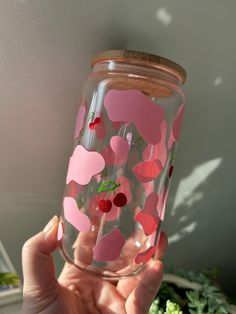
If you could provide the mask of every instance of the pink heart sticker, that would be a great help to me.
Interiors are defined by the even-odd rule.
[[[158,202],[158,197],[157,193],[153,192],[151,193],[150,193],[146,199],[144,207],[144,211],[150,214],[155,216],[157,215],[157,211],[156,209]]]
[[[145,235],[149,235],[153,233],[157,228],[161,219],[158,216],[157,207],[158,201],[158,197],[156,193],[152,192],[147,198],[145,202],[144,209],[137,213],[137,214],[134,219],[136,221],[140,223],[141,224],[144,231]]]
[[[82,185],[87,185],[90,181],[93,176],[99,173],[104,169],[105,165],[105,161],[101,154],[97,152],[91,152],[86,150],[83,146],[79,145],[77,145],[70,159],[69,164],[66,182],[67,184],[69,183],[73,180],[79,184]]]
[[[147,262],[153,255],[155,251],[155,247],[152,246],[150,247],[146,250],[136,255],[135,259],[135,263],[138,264]]]
[[[129,149],[129,145],[126,139],[123,138],[119,136],[113,136],[110,141],[110,144],[111,148],[115,155],[115,158],[114,163],[118,165],[123,165],[127,161]]]
[[[163,169],[163,168],[160,161],[157,159],[153,160],[151,160],[143,162],[141,162],[137,164],[133,167],[133,171],[139,181],[142,183],[148,182],[157,178],[161,173]]]
[[[110,140],[110,144],[105,147],[102,151],[101,154],[104,158],[107,165],[122,165],[126,163],[128,157],[129,147],[127,140],[119,136],[113,136]]]
[[[109,119],[113,122],[117,122],[121,121],[133,123],[136,127],[138,132],[144,139],[144,140],[153,145],[159,142],[161,137],[160,126],[164,118],[164,109],[154,102],[148,97],[138,90],[109,90],[104,99],[104,105],[106,109]]]
[[[80,211],[74,198],[70,197],[65,197],[63,201],[64,215],[66,220],[71,224],[78,230],[84,232],[85,232],[89,231],[91,227],[91,223],[89,218],[85,214]]]
[[[145,235],[147,235],[147,236],[153,233],[157,228],[159,224],[160,218],[156,216],[153,216],[143,210],[144,211],[139,212],[135,217],[135,221],[139,222],[142,225]]]
[[[125,242],[125,239],[118,228],[114,228],[111,232],[101,237],[96,245],[93,249],[94,255],[94,259],[99,262],[113,261],[113,260],[117,259],[120,255],[121,250]]]
[[[166,138],[167,126],[166,120],[161,123],[160,129],[161,127],[161,138],[160,142],[154,145],[148,144],[144,150],[143,153],[143,160],[152,160],[156,159],[160,160],[161,163],[163,168],[164,168],[167,158]]]

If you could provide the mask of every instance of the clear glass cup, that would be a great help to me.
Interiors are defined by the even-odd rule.
[[[93,71],[88,77],[84,87],[76,121],[73,150],[69,162],[65,191],[62,202],[62,211],[58,234],[59,247],[66,261],[81,269],[105,278],[116,278],[134,275],[141,271],[147,262],[155,253],[165,209],[169,186],[172,173],[184,110],[184,97],[181,87],[186,77],[184,69],[169,60],[145,53],[130,51],[106,51],[96,55],[92,60]]]

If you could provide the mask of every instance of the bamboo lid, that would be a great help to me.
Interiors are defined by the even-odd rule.
[[[106,50],[108,51],[103,51],[95,55],[91,60],[91,64],[92,68],[95,64],[111,61],[116,61],[121,62],[153,68],[159,69],[169,73],[178,77],[182,84],[186,81],[186,71],[181,66],[174,62],[168,59],[161,57],[157,55],[150,54],[145,52],[128,50]]]

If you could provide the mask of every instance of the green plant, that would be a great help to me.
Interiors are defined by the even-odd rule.
[[[169,300],[167,300],[166,307],[166,312],[165,310],[164,314],[182,314],[184,313],[180,310],[180,306],[178,304],[174,303]]]
[[[188,304],[189,312],[192,314],[203,314],[207,312],[204,312],[204,308],[206,307],[207,303],[207,301],[203,298],[200,296],[200,292],[195,290],[191,290],[186,292],[186,295],[189,301]]]
[[[149,314],[182,314],[184,313],[180,310],[180,306],[178,304],[174,303],[169,300],[167,300],[166,305],[165,311],[164,309],[159,307],[160,299],[157,298],[153,303],[149,311]]]
[[[0,286],[18,286],[20,284],[20,280],[17,275],[18,274],[8,272],[6,273],[0,273]]]
[[[158,296],[153,302],[151,306],[148,314],[162,314],[164,313],[164,309],[162,308],[160,308],[160,300]]]
[[[208,269],[204,269],[200,272],[187,271],[182,269],[176,269],[178,270],[173,269],[169,269],[169,274],[165,274],[163,283],[159,291],[158,295],[151,308],[149,314],[174,314],[179,313],[202,314],[222,314],[235,313],[227,298],[222,291],[218,283],[219,277],[219,268]]]

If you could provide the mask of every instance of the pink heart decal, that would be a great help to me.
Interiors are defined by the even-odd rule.
[[[143,210],[144,211],[139,212],[135,217],[135,221],[139,222],[142,225],[145,235],[147,235],[147,236],[153,233],[157,228],[159,224],[160,218],[156,216],[153,216]]]
[[[101,153],[101,154],[104,158],[107,165],[122,165],[126,163],[128,157],[129,147],[127,140],[119,136],[113,136],[110,140],[110,144],[105,147]]]
[[[175,118],[173,123],[169,138],[168,143],[168,147],[170,150],[173,144],[173,143],[179,140],[180,133],[182,121],[183,120],[184,112],[185,108],[184,105],[181,105],[178,110]]]
[[[135,217],[134,220],[138,222],[142,225],[145,235],[149,235],[153,233],[157,228],[161,219],[158,216],[157,210],[158,198],[157,193],[153,192],[146,198],[144,209],[139,212]]]
[[[91,223],[89,218],[85,214],[80,211],[78,207],[75,199],[71,197],[65,197],[63,201],[64,215],[65,219],[71,224],[78,230],[84,232],[85,232],[89,231],[91,227]]]
[[[72,156],[70,158],[67,176],[66,183],[67,184],[69,183],[73,180],[79,184],[84,185],[88,184],[93,176],[99,173],[103,170],[105,166],[105,162],[103,157],[102,156],[102,155],[97,152],[91,152],[86,150],[83,146],[79,145],[77,145],[74,151]]]
[[[143,153],[143,159],[146,160],[152,160],[156,159],[160,160],[161,163],[163,168],[164,168],[167,158],[166,138],[167,125],[166,121],[163,121],[161,124],[160,129],[161,127],[161,139],[159,143],[155,145],[148,144],[144,150]]]
[[[81,130],[83,127],[84,122],[84,118],[86,111],[86,107],[83,105],[81,105],[78,111],[76,123],[75,132],[74,137],[75,139],[79,137]]]
[[[135,259],[135,263],[138,264],[147,262],[153,255],[155,251],[155,247],[152,246],[150,247],[146,250],[136,255]]]
[[[133,171],[137,178],[141,183],[143,183],[156,179],[160,174],[163,169],[163,168],[160,161],[158,159],[154,159],[156,160],[153,160],[142,162],[139,163],[134,166]]]
[[[158,203],[158,195],[154,192],[152,192],[152,193],[147,196],[149,197],[147,197],[145,202],[144,211],[152,215],[156,216],[157,214],[156,208]]]
[[[104,99],[104,105],[106,109],[109,119],[113,122],[117,122],[121,121],[133,123],[136,127],[139,133],[144,139],[146,141],[151,144],[156,144],[160,141],[161,135],[160,126],[164,118],[164,109],[155,103],[151,101],[149,97],[145,96],[143,93],[138,90],[109,90]]]
[[[93,249],[94,255],[94,259],[99,262],[113,261],[113,260],[117,259],[120,255],[121,250],[125,242],[125,239],[118,228],[114,228],[111,232],[101,237],[96,245]]]
[[[117,165],[123,165],[127,161],[129,149],[129,145],[126,139],[121,138],[123,137],[117,136],[113,136],[110,141],[110,144],[111,148],[115,155],[115,158],[114,163]]]

